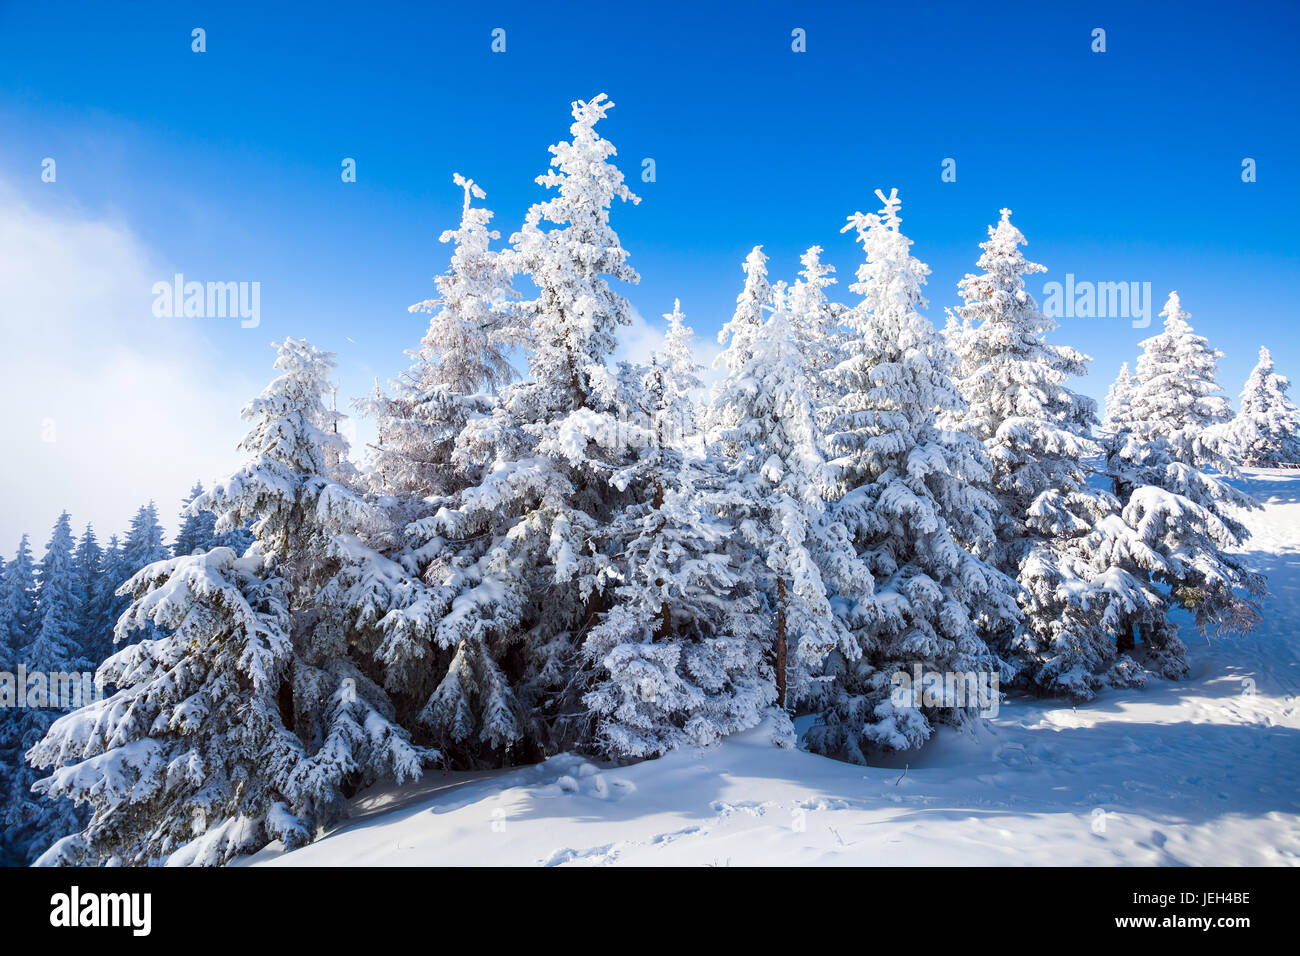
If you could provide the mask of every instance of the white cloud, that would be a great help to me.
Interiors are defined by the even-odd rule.
[[[34,207],[0,182],[0,376],[7,398],[0,422],[0,445],[5,451],[0,477],[0,553],[11,554],[21,532],[30,532],[38,558],[60,509],[70,510],[76,531],[92,521],[101,540],[124,530],[136,507],[153,497],[165,524],[173,529],[178,504],[197,477],[206,481],[230,472],[240,459],[233,446],[245,429],[237,411],[255,389],[247,380],[221,367],[198,326],[152,316],[152,284],[173,274],[127,227],[111,222],[53,213]]]

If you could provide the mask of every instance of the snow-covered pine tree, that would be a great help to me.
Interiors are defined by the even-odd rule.
[[[1226,437],[1238,451],[1239,460],[1245,465],[1260,466],[1300,463],[1300,411],[1287,394],[1291,384],[1286,377],[1276,372],[1269,350],[1261,346],[1258,362],[1250,374],[1241,394],[1241,409],[1226,429]]]
[[[991,542],[996,504],[982,488],[990,479],[990,466],[978,441],[937,428],[936,411],[959,412],[963,404],[949,377],[956,361],[941,335],[918,310],[926,305],[920,290],[930,269],[910,254],[911,241],[900,230],[898,191],[892,189],[878,214],[851,216],[845,230],[855,229],[867,257],[851,287],[863,300],[845,314],[847,356],[832,375],[843,396],[833,410],[829,442],[840,496],[835,510],[876,582],[871,606],[854,621],[855,653],[831,658],[830,674],[835,678],[820,724],[808,732],[807,743],[815,751],[861,763],[872,745],[900,750],[924,743],[936,724],[964,724],[977,708],[945,693],[941,705],[927,706],[924,698],[906,700],[894,692],[893,676],[920,668],[928,674],[998,673],[1000,666],[981,635],[1017,618],[1013,582],[958,543]]]
[[[179,531],[171,547],[172,555],[179,557],[221,546],[230,548],[238,554],[243,554],[253,540],[251,533],[244,527],[220,534],[215,531],[216,515],[192,506],[204,493],[204,487],[201,481],[196,481],[183,502],[178,518]]]
[[[538,295],[516,306],[528,334],[529,379],[505,388],[491,417],[469,422],[459,440],[479,460],[489,463],[481,478],[442,504],[438,513],[412,526],[427,539],[457,542],[457,555],[440,583],[450,610],[438,623],[438,642],[477,662],[491,681],[491,697],[476,708],[488,717],[472,732],[463,701],[470,671],[453,669],[423,714],[432,732],[464,737],[464,746],[478,744],[483,759],[499,760],[550,752],[590,740],[593,721],[581,703],[592,673],[579,666],[584,633],[607,612],[615,583],[627,577],[607,537],[608,523],[644,489],[619,488],[615,482],[646,442],[644,429],[619,418],[629,404],[626,381],[606,368],[620,326],[630,323],[631,306],[609,283],[639,281],[609,220],[614,199],[638,202],[611,161],[616,149],[594,129],[612,106],[603,95],[573,104],[572,140],[551,147],[553,169],[536,180],[557,194],[529,209],[522,229],[511,237],[511,270],[528,276]]]
[[[128,567],[117,535],[112,535],[103,550],[100,563],[100,572],[87,614],[87,626],[86,645],[87,653],[92,661],[101,662],[114,653],[114,632],[117,619],[129,604],[116,594],[117,589],[125,583],[138,568],[133,569]]]
[[[493,213],[472,203],[486,195],[474,181],[457,174],[452,179],[464,192],[460,226],[442,233],[439,241],[454,244],[449,271],[435,279],[439,297],[416,303],[408,311],[431,316],[418,349],[409,353],[414,361],[388,394],[380,392],[357,405],[377,420],[378,439],[373,449],[370,483],[378,494],[390,497],[405,521],[430,513],[422,499],[453,494],[477,476],[473,463],[457,455],[456,441],[469,420],[490,414],[498,390],[517,376],[509,360],[511,348],[519,343],[519,329],[509,303],[518,295],[511,289],[508,257],[490,247],[501,234],[489,228]]]
[[[14,711],[12,735],[18,760],[44,736],[61,709],[84,702],[82,676],[94,667],[86,657],[78,627],[80,622],[79,577],[76,565],[76,543],[72,534],[69,515],[65,510],[57,520],[44,556],[36,570],[37,587],[36,618],[31,641],[19,650],[19,658],[29,676],[28,705]],[[6,854],[26,865],[57,840],[80,829],[85,817],[70,802],[45,800],[31,790],[38,776],[25,762],[14,768],[3,816]],[[44,707],[30,698],[34,691],[44,694]]]
[[[730,372],[713,397],[708,445],[723,449],[728,460],[726,510],[746,550],[736,555],[743,573],[761,591],[770,618],[764,637],[773,674],[777,706],[791,710],[820,696],[822,668],[833,651],[852,659],[859,651],[848,630],[871,589],[871,579],[856,557],[843,526],[828,511],[825,498],[832,483],[823,454],[823,440],[810,381],[814,372],[793,331],[783,282],[771,290],[772,315],[751,336],[747,323],[731,327],[744,335],[731,339],[721,361]]]
[[[104,570],[104,550],[99,544],[92,526],[88,524],[78,542],[74,556],[74,570],[76,582],[77,633],[83,653],[94,667],[103,659],[98,657],[100,637],[97,600],[102,591]]]
[[[1206,338],[1195,334],[1187,321],[1191,314],[1182,309],[1177,291],[1171,293],[1160,315],[1165,318],[1164,331],[1141,342],[1143,351],[1138,361],[1135,386],[1130,401],[1130,418],[1143,438],[1147,440],[1179,434],[1186,436],[1226,422],[1231,418],[1230,408],[1217,383],[1217,363],[1222,353],[1210,347]]]
[[[800,277],[789,289],[788,303],[795,340],[805,355],[815,399],[819,407],[831,406],[838,398],[830,374],[844,357],[843,347],[844,337],[838,320],[845,310],[843,305],[830,301],[825,290],[836,282],[834,267],[821,262],[822,247],[814,245],[802,255]]]
[[[583,702],[595,715],[597,745],[614,757],[649,757],[686,744],[704,745],[756,723],[775,695],[765,661],[755,595],[748,592],[729,555],[729,526],[716,514],[722,504],[709,463],[686,455],[683,440],[694,425],[694,393],[701,385],[679,301],[675,302],[662,348],[653,355],[647,367],[627,371],[637,377],[629,416],[648,430],[650,443],[619,482],[652,489],[648,499],[641,495],[615,518],[608,532],[628,573],[614,590],[612,606],[588,632],[583,644],[584,659],[599,674]]]
[[[1114,526],[1111,566],[1166,597],[1160,605],[1136,607],[1116,621],[1118,651],[1131,653],[1149,670],[1163,677],[1179,678],[1187,673],[1186,649],[1168,612],[1178,606],[1190,611],[1201,631],[1249,629],[1258,616],[1254,597],[1263,591],[1264,581],[1236,550],[1249,535],[1237,513],[1260,506],[1226,479],[1236,476],[1223,426],[1229,413],[1215,380],[1218,354],[1192,330],[1175,291],[1160,315],[1167,317],[1164,331],[1143,341],[1126,428],[1108,440],[1108,473],[1121,506],[1123,527]]]
[[[12,677],[12,685],[7,681],[3,689],[6,704],[0,710],[0,821],[6,821],[6,830],[0,830],[0,866],[18,866],[27,863],[26,842],[8,838],[7,808],[17,785],[17,779],[27,774],[21,743],[20,711],[16,708],[17,672],[22,651],[28,644],[36,619],[35,586],[35,570],[27,535],[23,535],[13,558],[4,564],[0,584],[0,669]],[[16,825],[20,826],[27,822],[19,819]]]
[[[0,578],[0,619],[6,623],[5,641],[13,653],[24,647],[30,639],[36,620],[36,572],[28,536],[23,534],[13,559],[6,564],[3,578]]]
[[[966,408],[944,416],[942,422],[981,441],[993,467],[991,489],[999,505],[997,542],[988,560],[1020,584],[1019,601],[1025,619],[1023,629],[1007,629],[993,648],[1014,670],[1021,686],[1088,699],[1098,687],[1132,682],[1136,668],[1127,658],[1116,661],[1114,635],[1106,625],[1120,607],[1150,603],[1155,597],[1111,570],[1098,553],[1108,544],[1096,525],[1119,511],[1116,499],[1087,485],[1091,469],[1084,460],[1100,451],[1090,435],[1096,421],[1095,402],[1069,389],[1068,378],[1086,374],[1090,358],[1071,348],[1045,340],[1058,324],[1041,311],[1025,286],[1025,276],[1047,271],[1021,254],[1026,239],[1003,208],[1000,221],[981,245],[980,274],[969,274],[957,285],[965,304],[956,310],[962,326],[949,325],[949,335],[960,364],[954,381]],[[1128,381],[1126,367],[1111,396]]]
[[[244,468],[194,501],[217,515],[218,534],[250,524],[257,541],[242,558],[226,547],[152,563],[123,586],[133,601],[117,627],[119,637],[150,623],[166,636],[125,647],[101,666],[99,678],[118,687],[114,695],[59,719],[29,755],[37,766],[54,768],[37,789],[91,805],[92,813],[85,831],[59,842],[40,858],[42,863],[80,862],[218,864],[277,839],[299,846],[336,815],[345,795],[388,773],[400,781],[418,775],[430,754],[411,744],[407,732],[393,721],[393,704],[367,672],[379,644],[404,624],[409,584],[395,567],[369,550],[355,534],[375,521],[373,509],[351,492],[325,477],[327,443],[339,443],[322,398],[329,393],[333,357],[298,339],[277,343],[279,376],[243,412],[252,427],[240,445],[251,456]]]
[[[1123,362],[1116,378],[1108,390],[1105,405],[1105,413],[1101,426],[1101,434],[1108,438],[1121,434],[1127,430],[1131,415],[1132,398],[1136,385],[1136,377],[1132,374],[1128,362]]]
[[[767,257],[758,244],[750,252],[741,267],[746,277],[743,288],[737,299],[737,306],[732,317],[718,333],[718,343],[728,347],[716,358],[714,366],[732,371],[747,364],[752,354],[752,348],[766,319],[765,312],[770,309],[772,302],[772,289],[767,276]]]
[[[476,485],[496,453],[490,428],[481,444],[469,439],[469,423],[489,424],[500,389],[516,376],[508,355],[521,333],[512,306],[511,257],[490,248],[499,233],[488,228],[493,214],[472,204],[486,195],[474,182],[457,174],[453,180],[465,192],[460,227],[443,233],[440,241],[455,243],[449,271],[435,280],[441,297],[412,305],[410,311],[430,314],[428,327],[409,369],[388,394],[379,393],[357,405],[377,419],[379,437],[368,482],[395,528],[384,551],[411,576],[419,595],[407,611],[427,639],[427,655],[407,654],[397,642],[389,646],[388,685],[400,693],[404,722],[428,732],[451,765],[474,766],[486,751],[490,762],[521,737],[522,719],[509,682],[481,637],[437,629],[464,583],[464,572],[481,554],[482,539],[447,536],[429,520],[466,488]]]
[[[106,565],[106,576],[113,591],[113,596],[108,615],[108,623],[111,630],[130,604],[130,597],[117,592],[132,575],[148,565],[172,556],[171,549],[166,545],[164,531],[159,520],[155,503],[151,501],[139,508],[132,518],[120,546],[121,552],[116,561]],[[161,634],[153,623],[144,621],[138,631],[128,634],[117,633],[114,640],[132,641],[159,638]],[[104,650],[105,657],[115,649],[111,642]]]

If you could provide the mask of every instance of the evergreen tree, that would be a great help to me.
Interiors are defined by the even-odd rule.
[[[1041,311],[1025,287],[1024,277],[1047,270],[1025,259],[1020,249],[1026,241],[1005,208],[998,226],[991,228],[978,263],[983,272],[966,276],[957,286],[966,304],[956,311],[962,327],[948,327],[959,361],[955,383],[967,407],[944,418],[954,428],[981,441],[993,466],[991,488],[999,506],[997,542],[989,559],[1003,573],[1017,579],[1025,628],[1003,634],[994,649],[1016,670],[1023,685],[1086,699],[1099,687],[1133,682],[1135,667],[1129,658],[1116,659],[1114,637],[1107,625],[1117,605],[1149,604],[1154,597],[1109,573],[1109,565],[1098,552],[1106,549],[1106,537],[1093,529],[1119,511],[1115,498],[1088,487],[1090,470],[1083,460],[1099,451],[1089,435],[1096,419],[1094,402],[1068,388],[1069,377],[1086,374],[1089,357],[1045,339],[1058,325]],[[1124,399],[1127,367],[1112,390],[1112,413]]]
[[[1230,409],[1217,384],[1217,363],[1222,353],[1209,347],[1206,338],[1195,334],[1187,321],[1191,314],[1183,310],[1177,292],[1171,292],[1161,315],[1165,318],[1164,331],[1142,342],[1143,352],[1138,362],[1135,387],[1130,400],[1129,416],[1139,435],[1147,440],[1179,434],[1185,437],[1230,420]]]
[[[839,397],[835,392],[831,376],[832,371],[844,357],[844,337],[838,323],[845,309],[841,304],[830,301],[825,290],[835,283],[834,267],[821,262],[822,247],[814,245],[807,250],[801,258],[800,278],[790,287],[788,299],[791,323],[795,340],[805,357],[814,398],[819,408],[833,404]]]
[[[489,247],[501,234],[489,228],[493,212],[473,205],[473,200],[486,198],[482,188],[457,173],[453,181],[465,191],[460,228],[443,232],[439,241],[455,244],[448,272],[435,280],[440,297],[412,305],[409,311],[430,314],[429,323],[411,364],[390,395],[381,392],[357,405],[377,420],[378,433],[370,479],[375,492],[393,499],[391,506],[404,510],[394,517],[407,521],[431,513],[422,499],[453,494],[476,476],[472,463],[457,455],[456,440],[470,420],[492,414],[495,393],[516,376],[508,358],[511,347],[518,344],[520,335],[509,302],[517,296],[510,286],[509,259]]]
[[[1239,459],[1243,464],[1261,466],[1300,463],[1300,410],[1286,395],[1291,385],[1286,377],[1276,372],[1268,349],[1261,346],[1258,362],[1250,374],[1241,395],[1241,409],[1226,430],[1226,437],[1238,450]]]
[[[1117,650],[1132,653],[1149,671],[1173,679],[1187,674],[1186,649],[1168,612],[1179,606],[1191,612],[1201,631],[1249,629],[1258,616],[1254,597],[1263,592],[1263,578],[1251,570],[1238,550],[1249,534],[1237,515],[1240,510],[1260,507],[1256,501],[1224,479],[1235,475],[1223,426],[1228,411],[1214,378],[1218,354],[1193,332],[1174,292],[1161,314],[1166,317],[1165,331],[1144,341],[1126,428],[1109,439],[1108,472],[1122,510],[1122,525],[1112,523],[1111,565],[1142,588],[1157,591],[1162,599],[1132,608],[1116,620]]]
[[[82,651],[93,666],[103,659],[99,656],[100,622],[98,615],[97,600],[102,591],[104,571],[104,550],[99,544],[91,525],[87,524],[86,528],[78,542],[74,556],[74,569],[76,584],[77,633]]]
[[[86,639],[87,652],[91,659],[102,662],[114,652],[114,631],[117,620],[129,604],[116,594],[117,589],[123,585],[137,569],[127,567],[118,536],[112,535],[104,549],[100,564],[101,570],[87,614],[89,622],[89,632]]]
[[[594,130],[611,106],[604,95],[573,106],[572,140],[551,147],[553,169],[536,180],[557,194],[529,210],[522,229],[511,237],[510,269],[528,276],[538,295],[517,305],[523,324],[529,331],[529,379],[506,387],[491,415],[468,422],[458,441],[473,459],[487,463],[482,475],[412,527],[430,543],[425,553],[436,554],[438,601],[448,609],[437,621],[437,642],[492,671],[491,695],[476,708],[484,715],[476,735],[483,760],[518,759],[518,755],[554,752],[590,739],[593,727],[581,701],[592,675],[579,665],[583,635],[608,611],[615,584],[627,577],[606,530],[616,515],[650,489],[621,485],[620,478],[645,442],[644,429],[619,419],[628,407],[627,381],[606,368],[620,326],[630,323],[631,306],[609,283],[639,281],[609,221],[613,200],[637,201],[610,160],[616,150]],[[449,672],[457,687],[440,687],[423,716],[432,734],[457,734],[449,722],[468,680]]]
[[[164,636],[130,645],[105,662],[99,676],[119,688],[114,695],[59,719],[29,755],[36,766],[55,768],[37,790],[90,805],[92,813],[85,831],[60,841],[41,857],[41,864],[76,862],[218,864],[277,839],[292,847],[310,840],[320,826],[335,818],[346,796],[384,774],[408,780],[433,756],[410,744],[409,735],[392,720],[394,708],[386,693],[366,672],[382,642],[404,623],[402,602],[410,585],[356,536],[377,517],[366,503],[325,476],[327,444],[339,444],[322,397],[329,392],[332,357],[299,340],[277,343],[279,376],[243,412],[252,427],[240,446],[251,455],[247,465],[193,502],[216,514],[218,534],[250,523],[257,542],[242,558],[226,547],[154,562],[135,574],[123,589],[133,601],[117,628],[119,636],[151,624]]]
[[[684,453],[683,434],[694,418],[692,393],[700,387],[699,370],[690,357],[690,335],[677,302],[662,346],[647,367],[627,370],[637,375],[629,417],[647,430],[650,442],[621,481],[652,488],[650,499],[638,498],[614,519],[609,532],[627,568],[627,575],[614,590],[613,605],[587,634],[582,647],[584,661],[598,673],[583,702],[595,714],[597,745],[615,757],[650,757],[684,744],[708,745],[726,734],[754,725],[774,696],[769,667],[764,663],[760,621],[755,614],[755,596],[747,591],[728,554],[728,525],[716,514],[723,504],[707,462],[691,459]]]
[[[772,301],[772,289],[767,276],[767,257],[762,251],[762,245],[753,248],[742,265],[746,278],[742,291],[737,298],[737,306],[732,317],[719,332],[718,343],[728,347],[715,361],[715,367],[724,367],[730,372],[747,364],[751,357],[754,344],[765,321],[765,311],[770,309]]]
[[[783,282],[772,288],[772,314],[753,337],[744,336],[728,345],[748,356],[744,362],[724,352],[724,364],[731,370],[714,399],[709,443],[726,450],[729,465],[728,500],[730,516],[747,550],[742,567],[764,596],[772,620],[766,636],[778,706],[792,708],[819,695],[823,665],[834,650],[853,658],[859,652],[847,625],[870,589],[870,579],[856,558],[844,529],[829,513],[825,499],[832,483],[823,454],[824,441],[810,384],[814,372],[792,329]]]
[[[143,568],[172,556],[172,550],[165,544],[163,528],[159,522],[156,505],[151,501],[137,510],[120,545],[120,555],[109,570],[118,578],[113,583],[114,596],[109,607],[108,622],[110,628],[114,627],[131,603],[130,596],[120,591],[130,577]],[[154,640],[162,636],[153,620],[140,618],[138,630],[129,632],[115,631],[106,652],[111,653],[114,645],[111,641]]]
[[[27,865],[55,841],[80,828],[84,816],[69,802],[44,799],[32,789],[38,775],[24,761],[24,755],[43,737],[60,710],[86,703],[83,676],[93,668],[85,654],[79,627],[81,611],[76,549],[68,513],[63,511],[56,522],[46,552],[36,570],[37,590],[34,637],[21,651],[20,659],[29,677],[27,705],[14,711],[9,735],[16,760],[3,813],[5,857]],[[31,699],[41,693],[45,700]]]
[[[1115,380],[1109,388],[1106,399],[1105,416],[1102,422],[1102,434],[1106,436],[1115,436],[1126,431],[1132,414],[1131,405],[1136,382],[1136,378],[1130,371],[1128,363],[1124,361]]]
[[[172,546],[172,554],[178,557],[192,554],[198,551],[205,551],[217,545],[217,536],[215,530],[215,516],[210,512],[193,510],[191,506],[204,492],[202,482],[196,482],[183,502],[179,518],[179,528],[176,539]]]
[[[25,533],[21,539],[13,559],[5,566],[3,578],[0,578],[0,622],[6,627],[3,635],[12,655],[17,655],[31,640],[37,620],[36,605],[36,572],[28,537]]]
[[[870,746],[903,749],[924,743],[937,723],[964,724],[976,708],[945,693],[937,703],[902,698],[893,691],[896,673],[993,673],[1001,667],[981,636],[1015,621],[1014,583],[963,547],[961,542],[990,543],[996,504],[980,486],[990,480],[990,465],[977,440],[938,429],[935,411],[958,413],[964,405],[949,377],[956,360],[940,335],[918,310],[926,305],[920,290],[930,269],[910,254],[911,240],[901,233],[895,189],[888,197],[876,191],[884,206],[879,214],[851,216],[845,230],[855,229],[867,255],[850,289],[863,297],[843,318],[849,332],[846,357],[833,374],[843,396],[834,409],[829,443],[840,492],[837,511],[876,584],[871,608],[855,621],[856,652],[831,658],[830,674],[834,679],[821,724],[810,731],[807,744],[815,751],[862,763]]]

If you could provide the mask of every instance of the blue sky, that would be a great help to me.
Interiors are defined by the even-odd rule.
[[[9,341],[0,370],[11,388],[42,367],[43,399],[11,407],[4,440],[29,466],[1,482],[0,552],[22,528],[43,542],[61,504],[106,532],[124,527],[131,503],[154,497],[169,517],[189,476],[209,477],[236,460],[237,406],[268,379],[272,340],[295,334],[338,352],[345,397],[401,370],[423,327],[405,306],[430,295],[448,252],[436,238],[458,218],[455,170],[479,180],[506,236],[544,191],[533,183],[568,128],[570,101],[606,91],[618,105],[602,126],[642,204],[617,210],[614,222],[643,280],[628,296],[653,324],[678,295],[701,338],[710,338],[731,313],[747,249],[762,242],[774,277],[793,277],[801,250],[816,242],[847,283],[859,260],[851,236],[838,233],[848,213],[877,208],[873,189],[897,187],[916,254],[931,265],[931,317],[940,324],[1000,207],[1010,206],[1047,274],[1030,281],[1036,296],[1049,280],[1150,281],[1158,303],[1176,287],[1197,328],[1225,352],[1220,379],[1234,401],[1262,343],[1270,346],[1281,371],[1300,378],[1300,345],[1295,344],[1300,90],[1296,4],[997,4],[900,4],[887,11],[859,4],[644,4],[316,4],[297,13],[234,1],[220,4],[0,4],[0,208],[24,226],[5,232],[23,266],[0,271],[0,316]],[[245,330],[233,319],[153,319],[148,285],[176,273],[202,281],[260,281],[261,325]],[[1058,337],[1097,359],[1083,390],[1098,397],[1149,331],[1115,319],[1065,319]],[[71,404],[85,388],[113,428]],[[52,256],[29,252],[46,241],[59,252],[60,271],[38,275]],[[52,417],[60,440],[35,443],[31,436]],[[357,183],[340,181],[342,158],[357,159]],[[1242,158],[1257,160],[1258,182],[1241,182]],[[40,181],[42,158],[57,160],[57,182]],[[192,28],[206,29],[207,52],[191,52]],[[640,182],[642,158],[655,159],[657,182]],[[791,52],[792,29],[806,30],[807,53]],[[956,159],[957,182],[941,182],[941,161]],[[490,51],[492,29],[506,30],[506,53]],[[1090,51],[1096,27],[1106,29],[1106,53]],[[106,434],[152,433],[115,447]],[[154,423],[151,400],[171,418]]]

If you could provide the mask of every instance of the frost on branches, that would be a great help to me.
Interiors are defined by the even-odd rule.
[[[242,413],[253,427],[240,446],[252,456],[243,469],[196,500],[196,506],[215,512],[219,534],[250,522],[256,541],[242,558],[227,547],[157,562],[136,573],[121,589],[133,602],[117,625],[119,637],[150,623],[170,635],[129,646],[101,665],[100,678],[119,687],[114,695],[59,719],[29,755],[34,766],[54,769],[35,789],[91,805],[87,829],[52,846],[40,863],[76,862],[218,864],[277,839],[292,847],[305,843],[336,815],[345,797],[381,776],[410,779],[435,755],[412,745],[382,687],[367,675],[371,648],[400,610],[378,621],[376,603],[401,606],[401,585],[355,536],[375,518],[369,505],[324,475],[333,416],[323,406],[333,357],[295,339],[279,344],[278,377]]]
[[[779,283],[756,308],[770,307],[773,314],[755,329],[737,323],[722,362],[730,372],[713,398],[708,446],[724,449],[728,475],[724,506],[746,549],[735,556],[746,576],[761,593],[769,621],[764,638],[773,672],[777,705],[787,708],[820,695],[824,665],[832,650],[855,657],[858,650],[846,624],[870,589],[870,578],[856,558],[843,528],[830,513],[825,498],[831,486],[811,386],[813,370],[795,338],[783,283]],[[760,264],[751,253],[748,289]]]
[[[911,240],[901,233],[895,189],[888,197],[876,191],[885,207],[877,214],[851,216],[845,230],[855,229],[867,257],[851,287],[863,300],[846,314],[846,356],[832,374],[843,395],[833,410],[829,440],[840,496],[835,510],[876,583],[870,609],[853,622],[854,650],[831,661],[834,684],[822,724],[808,734],[811,749],[863,763],[867,746],[905,749],[926,741],[937,723],[964,723],[973,712],[952,699],[939,706],[895,699],[892,680],[897,672],[974,673],[1000,667],[982,637],[994,627],[1015,623],[1014,584],[962,544],[991,541],[995,503],[980,486],[989,480],[989,464],[978,441],[936,427],[936,409],[956,413],[964,405],[949,378],[955,359],[940,335],[918,310],[926,305],[920,289],[930,269],[910,254]]]
[[[614,200],[638,202],[610,160],[616,151],[594,128],[612,106],[603,95],[573,105],[572,140],[551,147],[553,168],[536,180],[556,194],[528,211],[523,228],[511,238],[510,269],[528,276],[538,295],[516,306],[528,334],[530,379],[505,388],[490,416],[469,422],[459,441],[486,465],[480,478],[448,498],[415,530],[447,553],[440,586],[450,608],[437,625],[437,642],[453,648],[509,698],[501,697],[489,741],[496,752],[546,754],[588,738],[592,727],[581,703],[589,675],[580,665],[584,636],[608,612],[615,585],[628,576],[606,530],[622,510],[652,491],[620,480],[649,439],[643,425],[627,421],[622,411],[632,406],[626,381],[606,368],[620,327],[630,322],[631,306],[609,283],[638,281],[609,219]],[[424,718],[433,731],[457,737],[468,725],[455,723],[470,668],[440,692]]]
[[[1159,599],[1135,581],[1111,572],[1109,535],[1123,526],[1107,520],[1120,509],[1113,496],[1087,487],[1091,468],[1084,461],[1100,451],[1090,435],[1096,421],[1095,404],[1067,387],[1070,377],[1086,374],[1090,359],[1074,349],[1045,340],[1058,324],[1042,312],[1025,287],[1025,276],[1046,271],[1044,266],[1026,260],[1019,248],[1027,242],[1005,208],[977,261],[982,273],[968,275],[957,285],[965,302],[947,331],[960,361],[956,384],[967,406],[945,418],[953,427],[981,441],[993,467],[991,487],[999,505],[997,540],[989,558],[1001,571],[1017,579],[1025,627],[1004,632],[995,646],[1022,686],[1084,700],[1101,687],[1131,683],[1139,670],[1129,657],[1116,654],[1114,632],[1122,608],[1151,605]]]
[[[1268,349],[1261,346],[1258,362],[1250,374],[1241,395],[1241,410],[1224,431],[1227,439],[1235,448],[1242,464],[1254,466],[1300,464],[1300,411],[1287,394],[1291,384],[1286,377],[1276,372]]]
[[[368,479],[373,491],[386,498],[395,518],[410,521],[426,512],[422,500],[432,495],[450,495],[463,486],[473,463],[457,456],[457,439],[470,420],[491,414],[496,392],[515,377],[508,350],[517,343],[518,328],[509,305],[514,294],[505,257],[490,247],[500,234],[489,228],[493,213],[472,203],[486,195],[475,182],[456,173],[453,180],[464,192],[460,228],[443,232],[439,241],[454,244],[449,271],[435,280],[440,297],[411,305],[410,312],[430,315],[427,328],[409,368],[395,384],[392,395],[380,393],[357,405],[376,419],[378,435]]]
[[[1258,507],[1256,501],[1224,480],[1236,474],[1230,455],[1235,451],[1226,435],[1227,403],[1219,394],[1215,377],[1219,354],[1191,329],[1176,293],[1172,293],[1161,315],[1167,317],[1163,332],[1144,341],[1126,422],[1115,422],[1115,432],[1107,437],[1107,469],[1122,510],[1120,518],[1109,521],[1112,574],[1125,576],[1153,600],[1126,610],[1117,618],[1117,650],[1130,653],[1158,676],[1182,677],[1186,672],[1185,648],[1168,613],[1178,606],[1190,611],[1202,632],[1251,628],[1257,615],[1254,597],[1263,591],[1263,577],[1251,571],[1238,549],[1248,534],[1236,511]]]
[[[677,746],[711,744],[727,734],[755,725],[774,697],[769,667],[763,659],[762,620],[755,614],[757,599],[738,570],[729,543],[730,527],[718,514],[726,507],[713,467],[684,453],[695,420],[693,394],[701,386],[679,304],[675,304],[663,346],[646,367],[626,370],[636,378],[630,389],[635,404],[628,417],[641,419],[650,441],[618,483],[650,490],[619,512],[608,532],[627,571],[611,596],[613,605],[583,640],[583,657],[599,674],[583,702],[597,718],[596,737],[602,749],[614,756],[653,756]]]

